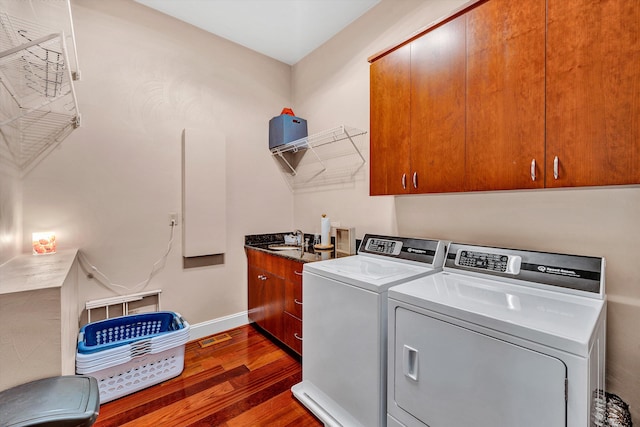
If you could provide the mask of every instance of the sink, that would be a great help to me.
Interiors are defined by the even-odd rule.
[[[268,246],[268,249],[273,250],[279,251],[290,250],[300,250],[300,248],[298,245],[278,244],[273,244]]]

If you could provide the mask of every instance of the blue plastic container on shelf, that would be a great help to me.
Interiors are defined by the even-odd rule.
[[[273,117],[269,122],[269,149],[271,150],[275,148],[308,136],[307,125],[307,120],[288,114],[282,114],[279,116]]]
[[[102,351],[138,341],[155,337],[167,332],[180,330],[185,327],[185,323],[178,313],[163,311],[118,317],[90,323],[81,328],[79,335],[77,350],[79,354],[88,354]]]

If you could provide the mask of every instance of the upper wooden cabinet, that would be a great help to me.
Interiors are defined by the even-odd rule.
[[[465,47],[465,20],[463,16],[435,29],[410,44],[411,52],[411,136],[410,159],[410,190],[415,193],[460,191],[464,184],[465,162],[465,64],[466,60]]]
[[[546,106],[547,132],[546,187],[611,185],[640,183],[640,0],[548,0],[547,53],[547,102]]]
[[[371,147],[370,158],[370,195],[400,194],[409,192],[407,177],[409,169],[410,117],[410,46],[404,46],[371,64],[370,71],[370,143]]]
[[[370,195],[460,191],[464,182],[465,105],[465,23],[463,18],[443,25],[410,44],[403,46],[371,64],[371,168]]]
[[[545,0],[491,0],[473,9],[465,15],[467,19],[466,126],[466,191],[538,188],[544,187],[545,125],[544,121],[545,85],[544,65],[545,57]]]
[[[392,194],[519,189],[640,183],[640,23],[640,3],[636,0],[525,0],[518,2],[503,0],[489,0],[477,2],[389,53],[376,55],[371,64],[371,194]],[[390,95],[394,102],[383,102]],[[409,122],[399,120],[408,116]]]

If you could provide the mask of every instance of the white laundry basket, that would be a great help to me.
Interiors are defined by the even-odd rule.
[[[184,368],[184,353],[185,345],[189,340],[190,325],[176,312],[154,312],[120,317],[87,324],[80,330],[76,358],[76,373],[95,377],[98,381],[101,404],[110,401],[180,375]]]

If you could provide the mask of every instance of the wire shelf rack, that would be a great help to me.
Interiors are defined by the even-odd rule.
[[[47,153],[79,126],[80,117],[73,85],[73,75],[70,68],[64,33],[51,33],[49,28],[0,12],[0,162],[16,167],[24,176]]]
[[[367,133],[363,130],[343,125],[308,136],[271,150],[273,156],[280,164],[286,181],[292,191],[311,190],[321,187],[342,185],[353,182],[358,173],[362,171],[366,160],[362,153],[363,148],[357,143],[356,138]]]

